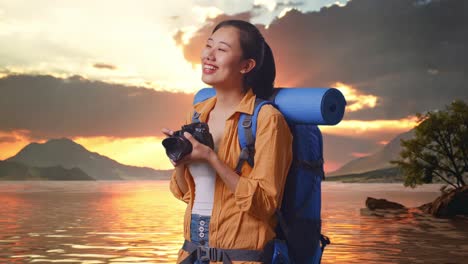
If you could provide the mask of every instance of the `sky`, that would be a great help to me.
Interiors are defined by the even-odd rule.
[[[348,104],[343,122],[335,126],[319,126],[325,137],[325,171],[332,171],[350,160],[371,154],[378,150],[398,134],[408,131],[416,124],[415,113],[441,108],[455,99],[467,99],[467,62],[460,54],[466,52],[468,31],[467,7],[459,0],[432,0],[272,1],[167,1],[163,4],[158,1],[40,1],[0,0],[0,159],[6,159],[31,142],[45,142],[50,138],[67,137],[87,148],[125,164],[163,169],[173,168],[163,153],[161,127],[179,129],[191,105],[194,93],[205,85],[201,80],[200,51],[215,24],[223,19],[234,18],[247,20],[257,25],[272,48],[277,66],[276,87],[336,87],[345,95]]]
[[[135,0],[123,1],[67,1],[45,0],[36,1],[0,0],[0,55],[2,59],[0,63],[0,75],[11,73],[26,73],[49,74],[58,77],[65,77],[75,74],[94,80],[147,87],[159,90],[179,91],[192,93],[204,84],[200,81],[200,70],[184,59],[179,45],[175,45],[173,35],[180,30],[188,36],[206,23],[206,19],[222,14],[233,14],[251,10],[255,5],[262,9],[261,14],[251,22],[270,23],[273,18],[294,5],[293,1],[278,8],[276,1],[261,0],[255,1],[186,1],[180,0],[164,2]],[[306,11],[313,10],[335,2],[323,0],[303,4],[300,8]]]

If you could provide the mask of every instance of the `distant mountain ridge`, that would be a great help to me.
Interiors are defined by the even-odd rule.
[[[10,161],[0,161],[0,180],[11,180],[9,181],[18,180],[81,180],[94,180],[94,179],[78,168],[65,169],[61,166],[43,167],[32,167],[18,162]]]
[[[398,158],[401,151],[400,140],[402,139],[406,140],[412,138],[414,135],[414,129],[411,130],[400,134],[393,139],[380,150],[375,153],[371,155],[352,160],[341,167],[337,170],[326,174],[332,177],[336,176],[361,173],[382,169],[396,167],[388,162],[391,160],[399,159]]]
[[[325,178],[326,181],[340,181],[346,183],[395,183],[404,182],[404,177],[401,171],[398,167],[392,167],[370,171],[365,172],[361,173],[341,175],[340,176],[328,177]]]
[[[61,166],[66,169],[79,168],[91,177],[97,180],[155,180],[168,179],[171,170],[157,170],[150,168],[125,165],[109,158],[98,153],[89,151],[81,145],[67,138],[61,138],[57,139],[51,139],[45,143],[31,143],[22,149],[14,156],[5,160],[12,161],[35,167],[46,167]]]

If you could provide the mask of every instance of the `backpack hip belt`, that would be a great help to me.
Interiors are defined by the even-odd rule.
[[[195,260],[208,261],[223,262],[223,264],[230,264],[234,261],[248,261],[263,262],[263,250],[232,249],[210,248],[203,246],[201,246],[193,242],[185,240],[182,249],[189,252],[189,256],[179,264],[189,264],[194,263]]]

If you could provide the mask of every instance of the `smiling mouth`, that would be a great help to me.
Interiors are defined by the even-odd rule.
[[[203,73],[208,74],[213,74],[218,68],[218,67],[211,65],[206,64],[204,65],[203,66]]]

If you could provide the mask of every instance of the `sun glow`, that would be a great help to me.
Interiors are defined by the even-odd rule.
[[[78,138],[72,139],[77,143],[83,146],[90,151],[96,152],[100,154],[111,158],[123,164],[150,167],[156,169],[172,169],[173,167],[166,156],[164,148],[161,143],[164,138],[154,137],[124,138],[95,137],[93,138]]]

